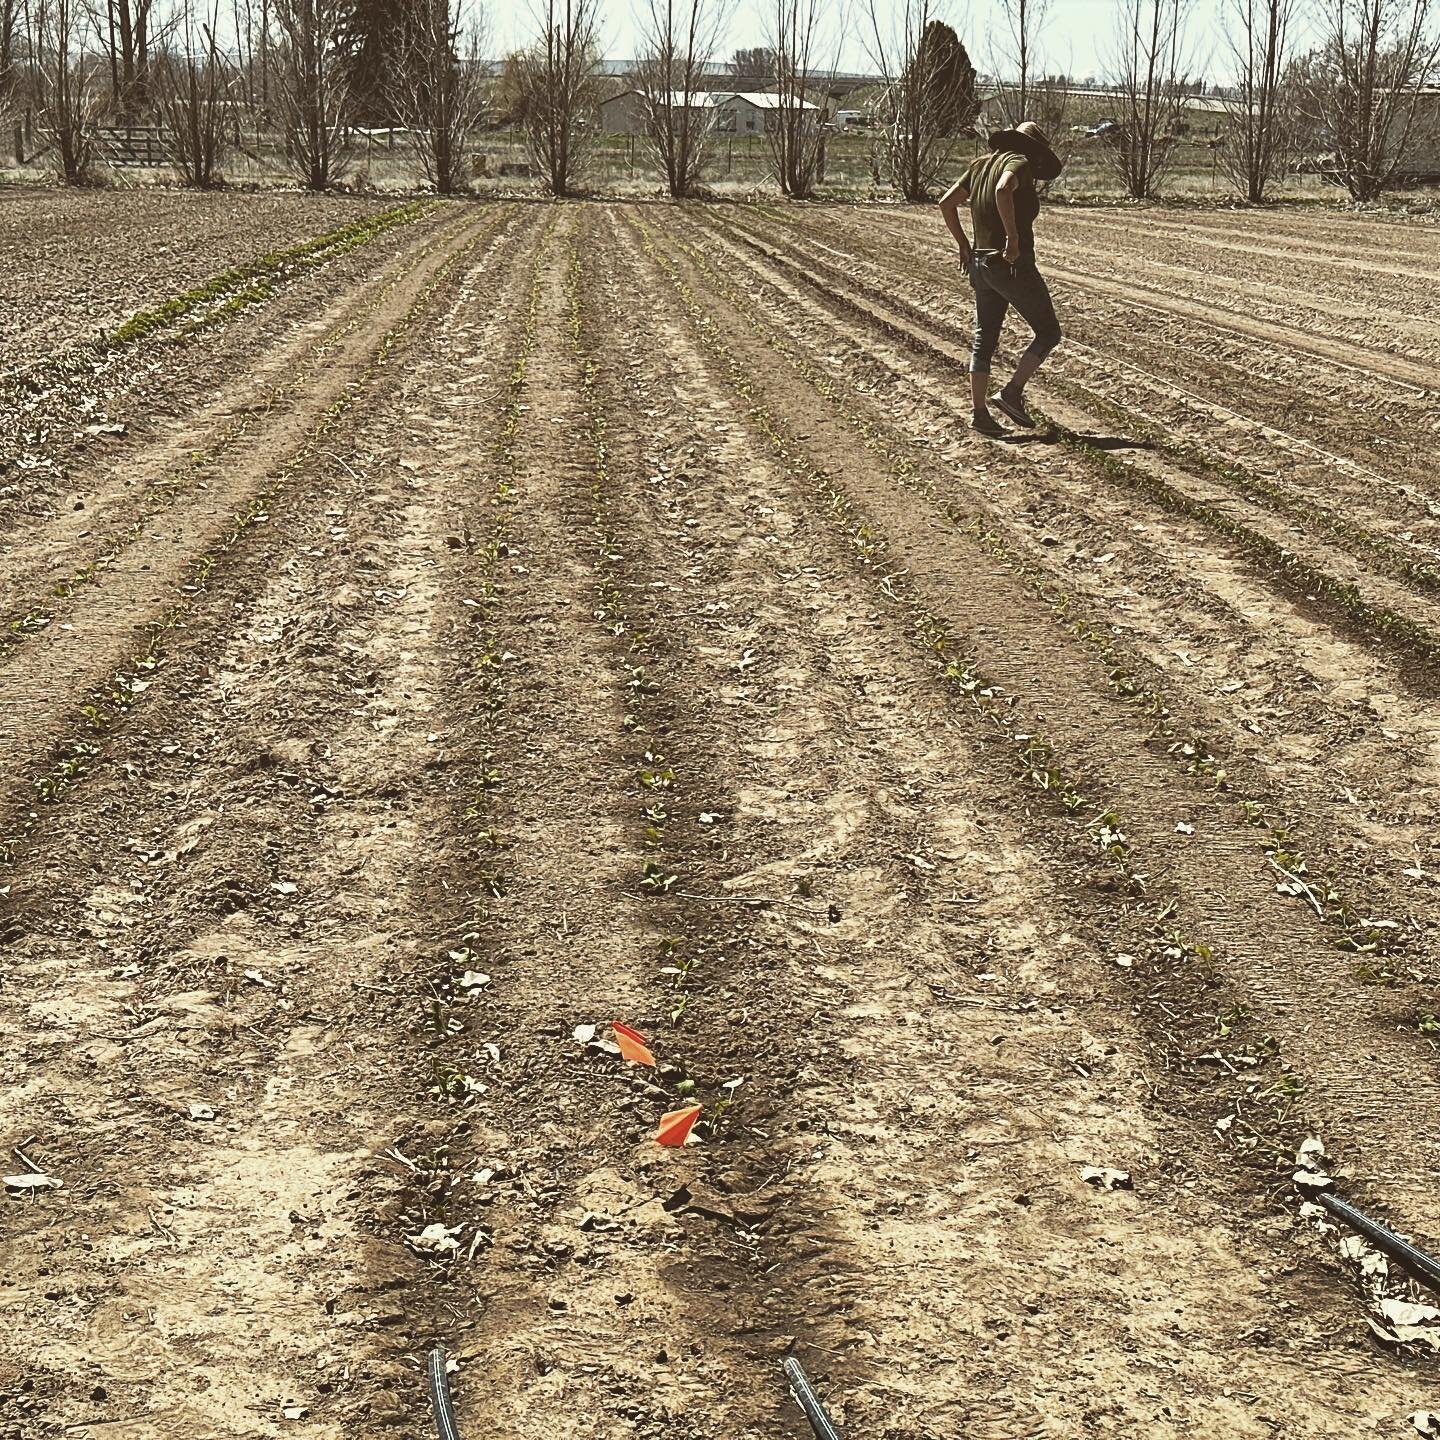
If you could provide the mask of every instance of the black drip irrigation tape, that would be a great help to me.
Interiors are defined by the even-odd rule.
[[[449,1391],[446,1354],[442,1347],[436,1346],[430,1353],[428,1365],[428,1388],[435,1419],[439,1440],[460,1440]]]
[[[1332,1193],[1322,1192],[1315,1199],[1332,1216],[1362,1235],[1424,1285],[1440,1295],[1440,1262],[1380,1223],[1371,1219],[1348,1202]]]
[[[818,1440],[842,1440],[841,1433],[830,1418],[799,1361],[790,1356],[783,1361],[783,1369],[792,1395],[805,1414]]]

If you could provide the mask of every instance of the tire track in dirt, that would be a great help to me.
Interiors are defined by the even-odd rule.
[[[1317,1111],[1341,1126],[1365,1161],[1364,1172],[1389,1185],[1393,1199],[1421,1227],[1432,1221],[1429,1185],[1430,1101],[1419,1102],[1371,1080],[1368,1047],[1388,1044],[1396,1067],[1414,1075],[1418,1092],[1430,1091],[1427,1048],[1354,1015],[1356,988],[1350,965],[1333,947],[1333,936],[1307,912],[1277,907],[1272,876],[1225,796],[1179,780],[1174,764],[1152,751],[1127,714],[1119,713],[1083,646],[1062,635],[1046,635],[1043,613],[1010,573],[977,545],[955,554],[956,534],[941,536],[938,518],[868,467],[849,426],[812,401],[808,383],[769,374],[767,329],[773,324],[718,294],[709,275],[681,251],[672,262],[709,296],[738,364],[765,378],[766,412],[773,418],[783,408],[788,435],[804,429],[807,450],[857,502],[888,541],[894,567],[916,577],[914,592],[929,611],[951,626],[950,636],[1007,694],[1025,697],[1024,713],[1043,718],[1043,732],[1060,756],[1075,760],[1093,794],[1104,797],[1133,841],[1137,866],[1149,873],[1151,894],[1178,918],[1189,943],[1211,942],[1280,1041],[1282,1054],[1314,1086],[1309,1095]],[[1175,830],[1180,819],[1194,824],[1194,836]]]
[[[48,1374],[38,1391],[56,1416],[83,1410],[121,1412],[128,1406],[143,1434],[274,1435],[306,1422],[307,1435],[382,1433],[421,1408],[415,1362],[399,1353],[422,1306],[422,1270],[397,1243],[367,1236],[372,1213],[399,1185],[377,1178],[374,1156],[406,1125],[414,1087],[394,1043],[408,1016],[395,983],[407,970],[424,969],[442,942],[424,880],[452,825],[445,738],[431,730],[447,684],[440,601],[451,522],[468,498],[441,445],[420,448],[416,412],[455,376],[431,358],[427,337],[466,316],[465,336],[484,350],[512,313],[502,304],[483,309],[512,267],[507,250],[495,245],[463,271],[396,351],[388,379],[333,435],[350,460],[314,463],[276,503],[271,530],[254,533],[211,598],[219,630],[194,634],[156,680],[161,696],[119,740],[101,776],[35,840],[30,913],[59,943],[26,945],[33,1005],[61,1021],[44,1094],[9,1096],[49,1122],[46,1145],[87,1207],[66,1231],[72,1264],[85,1266],[77,1224],[92,1232],[107,1284],[66,1276],[41,1341],[17,1346]],[[76,984],[67,908],[47,907],[45,889],[82,882],[73,865],[88,852],[103,870],[128,848],[139,857],[118,864],[80,903],[98,968],[111,966],[100,998]],[[91,1066],[123,1076],[126,1099],[84,1111]],[[84,1398],[97,1365],[107,1384],[104,1408]],[[193,1102],[209,1104],[215,1119],[188,1117]]]
[[[14,778],[21,785],[39,783],[63,736],[83,716],[91,730],[105,731],[148,684],[140,675],[123,678],[127,661],[142,672],[153,668],[152,651],[163,631],[183,623],[186,610],[238,528],[265,521],[263,506],[324,443],[325,433],[386,360],[391,347],[477,235],[474,228],[455,237],[391,291],[376,298],[370,324],[337,371],[340,383],[307,429],[292,430],[282,422],[280,443],[272,454],[258,448],[258,463],[230,474],[225,489],[182,496],[148,537],[149,547],[128,550],[105,572],[105,585],[91,599],[85,626],[44,630],[19,651],[18,661],[0,670],[0,718],[15,754],[31,756],[29,766]],[[54,798],[83,767],[90,750],[75,750],[56,783],[41,789],[41,798]],[[26,800],[12,792],[8,806],[11,828],[18,823]]]
[[[1099,956],[1066,929],[1078,925],[1114,944],[1125,917],[1061,892],[1045,874],[1070,870],[1066,859],[1028,853],[1004,817],[1031,809],[1004,758],[975,747],[966,724],[903,659],[904,639],[849,579],[810,497],[758,450],[735,403],[723,397],[727,374],[689,347],[663,302],[648,313],[643,357],[671,352],[655,389],[678,398],[680,416],[656,433],[672,462],[647,459],[643,534],[660,538],[676,557],[656,573],[685,578],[654,591],[668,631],[705,627],[688,646],[714,678],[695,688],[756,712],[736,733],[734,766],[748,778],[726,823],[726,846],[738,859],[784,857],[729,878],[724,889],[779,891],[799,877],[844,912],[839,926],[779,907],[758,912],[753,924],[790,1014],[824,1030],[824,1046],[800,1042],[801,1085],[785,1097],[803,1122],[777,1115],[787,1180],[826,1221],[818,1237],[785,1223],[764,1229],[770,1308],[813,1372],[844,1380],[845,1423],[882,1435],[1072,1433],[1097,1420],[1096,1394],[1107,1394],[1115,1423],[1171,1424],[1141,1382],[1115,1375],[1082,1337],[1125,1328],[1125,1348],[1148,1357],[1157,1340],[1144,1319],[1153,1285],[1183,1287],[1191,1333],[1263,1325],[1269,1293],[1229,1257],[1238,1242],[1211,1213],[1187,1218],[1188,1240],[1156,1232],[1153,1204],[1142,1222],[1107,1222],[1073,1172],[1090,1152],[1140,1166],[1174,1153],[1129,1109],[1154,1088],[1139,1062],[1083,1032],[1107,1023]],[[1230,1396],[1234,1341],[1225,1338],[1210,1356],[1188,1343],[1180,1361],[1197,1415],[1223,1406],[1243,1433],[1266,1434]],[[1296,1413],[1348,1415],[1362,1351],[1327,1362]],[[1291,1340],[1295,1375],[1315,1376],[1320,1330]],[[1211,1300],[1195,1295],[1191,1277],[1218,1265],[1226,1274]],[[1112,1223],[1126,1224],[1126,1262],[1110,1264]],[[732,675],[735,652],[762,657],[742,681]],[[703,568],[687,563],[685,536],[702,536]],[[617,275],[644,270],[623,244]],[[1052,1325],[1070,1342],[1063,1363],[1045,1359],[1068,1347],[1045,1338]],[[1185,1162],[1159,1184],[1194,1185]],[[771,1036],[786,1029],[785,1010],[758,1026]],[[1061,1060],[1071,1042],[1093,1070]],[[697,577],[707,603],[682,602]],[[1066,1009],[1077,983],[1086,994],[1077,1014]],[[1185,1212],[1194,1195],[1177,1187],[1172,1203]],[[695,437],[675,456],[672,429]],[[731,637],[721,662],[714,632]],[[1193,1134],[1179,1152],[1196,1159]]]

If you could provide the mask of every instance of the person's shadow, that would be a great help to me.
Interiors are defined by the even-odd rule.
[[[1060,427],[1051,426],[1045,429],[1029,432],[1011,432],[1000,438],[1007,444],[1059,444],[1068,441],[1083,445],[1087,448],[1104,451],[1143,450],[1156,450],[1156,442],[1134,437],[1071,431]]]

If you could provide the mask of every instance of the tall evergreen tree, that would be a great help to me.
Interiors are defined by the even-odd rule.
[[[936,133],[951,137],[963,134],[970,129],[979,111],[976,70],[965,47],[952,27],[942,21],[932,20],[925,27],[912,65],[926,78],[927,108],[933,107],[932,114]]]
[[[345,53],[344,66],[350,103],[349,118],[355,124],[377,126],[395,122],[395,107],[392,99],[398,88],[405,88],[403,72],[407,57],[422,49],[426,34],[427,6],[414,0],[350,0],[346,21],[339,39]]]

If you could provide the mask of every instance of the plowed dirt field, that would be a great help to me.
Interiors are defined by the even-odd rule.
[[[779,1368],[795,1354],[854,1438],[1413,1436],[1436,1386],[1425,1316],[1385,1302],[1435,1301],[1323,1221],[1292,1182],[1298,1146],[1320,1136],[1340,1193],[1424,1244],[1440,1244],[1440,714],[1440,229],[1331,214],[1061,210],[1042,216],[1041,251],[1068,338],[1032,392],[1045,426],[991,442],[966,429],[969,291],[933,211],[609,204],[286,208],[163,198],[42,237],[59,195],[0,204],[0,647],[0,1407],[3,1440],[432,1437],[423,1365],[443,1344],[464,1438],[808,1436]],[[662,1113],[703,1103],[697,1145],[656,1145]],[[610,1041],[616,1019],[649,1035],[660,1068],[626,1065]],[[135,236],[132,295],[114,257]]]

